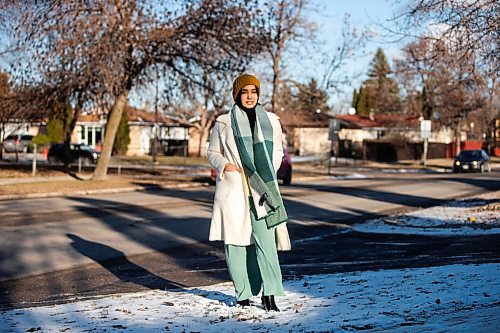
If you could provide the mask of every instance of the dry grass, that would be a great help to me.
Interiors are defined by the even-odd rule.
[[[62,171],[47,169],[37,169],[36,175],[33,175],[31,169],[18,167],[20,168],[6,168],[0,169],[0,179],[9,178],[22,178],[47,177],[62,176],[66,174]]]
[[[101,181],[70,179],[66,180],[56,180],[37,182],[33,182],[14,184],[4,185],[0,186],[0,195],[11,195],[16,194],[21,195],[25,194],[58,192],[63,193],[69,193],[83,191],[104,189],[117,188],[121,188],[137,186],[135,182],[129,179],[121,178],[123,179],[113,179]]]

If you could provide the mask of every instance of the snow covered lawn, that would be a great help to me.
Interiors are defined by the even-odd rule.
[[[494,332],[500,325],[500,264],[483,264],[479,265],[456,265],[426,268],[342,273],[329,275],[306,276],[285,282],[286,296],[277,300],[282,312],[265,312],[261,307],[257,298],[253,299],[254,306],[245,309],[233,305],[233,289],[231,283],[226,283],[183,291],[153,291],[120,295],[53,306],[6,311],[0,314],[0,332],[229,332],[354,332],[358,331],[377,332],[383,331],[398,332]]]

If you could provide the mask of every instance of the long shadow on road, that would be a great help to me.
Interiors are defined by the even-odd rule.
[[[130,261],[124,253],[106,245],[84,239],[73,234],[67,234],[67,237],[72,241],[71,245],[76,251],[93,260],[122,281],[137,284],[149,289],[181,288],[182,289],[184,285],[167,280]]]

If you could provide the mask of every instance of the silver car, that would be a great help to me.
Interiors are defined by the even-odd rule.
[[[3,141],[3,147],[6,152],[21,152],[26,153],[31,149],[30,145],[32,140],[34,136],[33,135],[23,134],[13,134],[13,135],[6,136],[8,137]]]

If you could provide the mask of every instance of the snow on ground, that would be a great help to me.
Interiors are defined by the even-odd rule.
[[[396,169],[381,169],[381,172],[386,173],[403,173],[407,174],[420,173],[444,173],[448,172],[447,170],[443,168],[431,169],[412,169],[398,168]]]
[[[500,190],[489,194],[467,199],[450,201],[442,205],[412,212],[407,214],[392,216],[366,221],[353,227],[353,229],[360,232],[379,233],[415,234],[432,235],[473,235],[500,234]]]
[[[58,305],[4,311],[0,312],[0,332],[239,332],[452,332],[497,332],[500,325],[500,262],[487,264],[453,265],[436,267],[370,271],[359,271],[325,275],[299,276],[295,279],[285,281],[286,296],[276,298],[282,312],[265,312],[260,305],[258,296],[252,299],[253,305],[247,308],[235,307],[232,286],[230,282],[183,290],[154,290],[146,292],[122,294]],[[499,233],[499,192],[484,196],[451,202],[445,205],[357,225],[356,230],[367,232],[397,232],[417,234],[440,234],[465,235]]]
[[[228,283],[179,291],[154,291],[126,294],[54,306],[12,310],[0,313],[0,332],[217,332],[354,332],[358,331],[377,332],[385,331],[396,332],[494,332],[500,325],[500,264],[482,264],[478,265],[456,265],[426,268],[342,273],[327,275],[306,276],[285,282],[286,296],[277,298],[277,302],[282,312],[264,312],[256,298],[252,300],[254,306],[243,308],[234,305],[232,284]]]
[[[344,176],[339,176],[331,177],[331,179],[340,180],[358,179],[362,179],[367,178],[367,176],[363,174],[362,174],[355,173]]]

